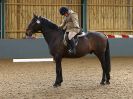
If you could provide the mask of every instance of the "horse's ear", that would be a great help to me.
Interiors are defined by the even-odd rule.
[[[38,16],[34,13],[33,12],[33,17],[37,17]]]
[[[39,20],[41,17],[42,16],[38,16]]]

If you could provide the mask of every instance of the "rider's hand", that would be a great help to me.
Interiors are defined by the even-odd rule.
[[[62,25],[57,26],[60,28],[62,28]]]
[[[63,27],[61,25],[57,26],[61,29],[63,29]]]

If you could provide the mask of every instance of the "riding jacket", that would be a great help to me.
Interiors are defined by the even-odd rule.
[[[71,10],[70,9],[68,13],[70,14],[66,17],[67,16],[65,16],[63,21],[61,25],[59,26],[62,28],[66,30],[66,32],[69,32],[68,37],[70,41],[76,34],[80,32],[80,29],[78,17],[77,13]]]

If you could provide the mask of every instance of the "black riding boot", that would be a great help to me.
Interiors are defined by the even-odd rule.
[[[69,42],[71,43],[69,43],[70,45],[69,53],[75,55],[76,54],[75,41],[73,37]]]

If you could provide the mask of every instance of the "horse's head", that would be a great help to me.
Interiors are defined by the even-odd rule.
[[[41,31],[42,28],[41,21],[42,23],[41,18],[42,20],[41,16],[38,16],[34,14],[33,17],[26,30],[26,36],[31,37],[32,35],[33,34],[39,31]]]

